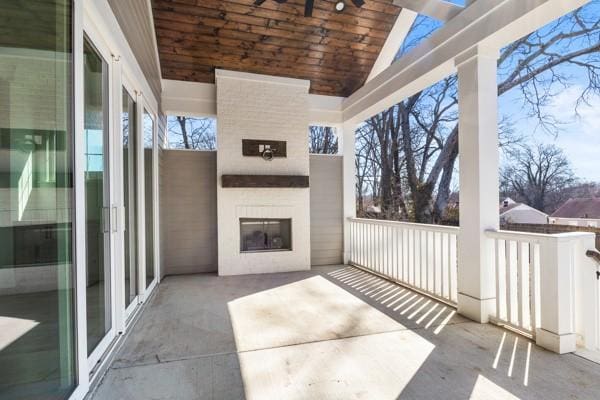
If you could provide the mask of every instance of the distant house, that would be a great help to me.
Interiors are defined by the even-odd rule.
[[[566,202],[549,217],[549,224],[595,227],[600,227],[600,198],[592,197],[594,198],[576,198],[570,199]]]
[[[532,224],[548,224],[548,215],[541,211],[529,206],[526,204],[516,202],[510,198],[506,198],[500,205],[500,223],[503,224],[509,223]]]

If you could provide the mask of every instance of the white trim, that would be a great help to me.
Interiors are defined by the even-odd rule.
[[[149,24],[151,28],[153,49],[154,51],[154,55],[157,68],[157,75],[159,78],[162,77],[162,72],[159,53],[158,49],[157,38],[154,21],[152,4],[151,0],[146,0],[146,5],[148,13],[150,19]],[[159,84],[162,93],[163,86],[162,88],[162,79],[159,79]]]
[[[489,49],[498,49],[587,3],[589,0],[532,0],[528,1],[518,0],[477,0],[430,37],[367,83],[344,101],[343,111],[345,120],[364,120],[390,106],[456,72],[454,59],[474,46]]]
[[[350,225],[351,219],[356,218],[356,172],[355,159],[356,155],[355,148],[355,134],[357,126],[354,122],[345,122],[338,134],[338,149],[342,149],[343,161],[343,246],[343,261],[345,265],[350,261],[351,255],[351,238]]]
[[[173,80],[163,80],[162,103],[161,101],[162,111],[165,115],[173,115],[195,117],[211,117],[216,116],[217,112],[216,105],[216,85],[209,83],[202,83]]]
[[[123,66],[122,64],[123,71],[127,72],[133,82],[135,87],[148,95],[153,108],[158,110],[158,100],[154,96],[151,88],[145,77],[143,71],[138,63],[118,22],[107,1],[85,1],[85,12],[87,16],[95,25],[99,33],[107,44],[113,54],[122,58]]]
[[[113,101],[114,103],[112,82],[114,75],[111,53],[106,46],[106,44],[90,22],[88,18],[84,18],[84,24],[83,28],[84,36],[84,42],[88,41],[99,54],[107,68],[107,88],[108,92],[106,98],[108,102],[106,106],[108,113],[108,120],[106,137],[108,141],[105,151],[104,157],[108,157],[108,171],[105,171],[105,180],[104,185],[108,185],[109,191],[109,203],[113,204],[115,182],[113,178],[114,160],[112,148],[114,131],[112,130],[114,114]],[[111,327],[108,331],[88,356],[88,369],[92,372],[116,336],[116,297],[114,296],[116,284],[115,275],[115,265],[113,261],[116,255],[114,247],[114,238],[112,226],[111,225],[109,234],[110,238],[109,261],[105,263],[104,267],[108,266],[110,270],[110,281],[105,281],[105,285],[109,284],[111,296],[109,300],[110,307]],[[84,136],[82,131],[80,136]]]
[[[308,89],[310,88],[310,80],[299,79],[268,75],[244,72],[233,71],[220,69],[215,69],[215,80],[217,81],[224,78],[239,79],[276,84],[292,86],[299,86]]]
[[[372,68],[372,69],[367,78],[367,82],[391,65],[393,61],[411,29],[418,13],[407,8],[403,8],[397,18]]]
[[[75,333],[76,353],[76,370],[78,386],[70,399],[81,399],[89,389],[89,369],[87,355],[87,336],[86,263],[85,222],[85,187],[84,172],[85,161],[83,152],[84,146],[84,137],[78,133],[84,132],[84,118],[83,101],[84,97],[83,80],[84,65],[83,60],[83,48],[84,0],[74,0],[73,5],[73,82],[73,109],[74,119],[73,134],[75,139],[71,142],[75,145],[72,150],[74,161],[73,165],[74,187],[74,220],[72,224],[73,230],[72,234],[75,256],[74,265],[75,274],[76,298],[75,316],[77,327]],[[75,99],[82,99],[80,102]]]
[[[319,95],[315,94],[308,94],[309,112],[309,117],[310,125],[320,125],[324,126],[341,125],[343,121],[342,106],[344,99],[343,97]]]
[[[449,21],[464,10],[462,6],[442,0],[394,0],[393,4],[401,7],[404,9],[411,10],[417,13],[422,14],[443,22]]]
[[[122,312],[120,329],[124,332],[132,319],[132,317],[140,304],[140,291],[139,284],[137,292],[129,305],[126,306],[127,300],[125,297],[125,290],[124,285],[126,276],[122,275],[123,280],[119,282],[120,290],[122,290],[122,300],[120,312]],[[139,98],[141,94],[135,87],[134,81],[129,78],[128,72],[121,68],[121,88],[126,90],[129,95],[133,100],[135,105],[136,127],[141,123],[138,106]],[[120,158],[120,163],[119,168],[121,175],[120,185],[119,204],[118,208],[121,222],[125,221],[125,213],[130,211],[125,209],[125,204],[124,193],[122,189],[124,182],[122,148],[121,146],[118,151]],[[121,246],[122,250],[120,257],[122,263],[120,272],[124,274],[125,262],[125,255],[124,246]],[[120,139],[118,145],[122,146],[122,136],[123,132],[121,119],[119,119],[119,127],[118,134]],[[121,223],[120,231],[124,245],[125,226],[124,223]],[[129,131],[130,137],[135,136],[135,140],[139,140],[136,132]],[[136,271],[136,276],[139,280],[139,271]],[[120,60],[121,67],[123,67],[123,60]],[[136,261],[139,266],[139,261],[136,256]],[[139,241],[134,245],[139,246]],[[136,237],[140,237],[138,231]],[[130,242],[130,249],[132,245]]]
[[[112,61],[114,74],[112,82],[114,99],[113,104],[113,111],[114,115],[112,127],[114,140],[111,148],[113,153],[113,175],[115,184],[113,186],[113,199],[111,213],[115,213],[115,231],[114,235],[116,238],[114,247],[115,255],[113,262],[115,270],[115,275],[116,285],[114,291],[115,295],[116,313],[116,320],[115,325],[119,333],[125,331],[125,290],[124,286],[125,276],[124,271],[125,261],[124,256],[125,252],[124,241],[124,201],[123,180],[124,176],[123,171],[122,110],[123,104],[122,100],[123,96],[124,83],[122,75],[122,64],[119,57],[113,57]]]
[[[216,94],[216,84],[173,80],[163,80],[163,88],[161,105],[163,114],[168,115],[195,117],[217,117]],[[309,120],[311,125],[331,125],[343,123],[342,105],[345,98],[341,97],[309,94]],[[283,79],[287,80],[290,78],[280,78],[263,75],[249,74],[253,77],[268,78],[262,81],[278,80]],[[258,81],[261,79],[252,79]]]
[[[146,280],[145,233],[145,205],[144,174],[144,156],[143,129],[144,109],[145,105],[144,98],[140,91],[136,99],[137,110],[136,111],[138,124],[136,126],[136,142],[135,142],[137,157],[137,178],[136,182],[137,198],[137,241],[137,267],[138,295],[139,303],[143,302],[146,285],[145,278]]]

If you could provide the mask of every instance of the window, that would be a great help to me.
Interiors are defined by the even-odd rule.
[[[338,154],[338,139],[336,129],[332,127],[320,126],[309,126],[309,153],[314,154]]]
[[[168,116],[168,136],[169,148],[174,149],[205,150],[216,150],[216,118],[206,117]]]

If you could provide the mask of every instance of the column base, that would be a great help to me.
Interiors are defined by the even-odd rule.
[[[560,354],[570,353],[576,351],[576,334],[573,333],[561,335],[539,328],[536,331],[536,344],[550,351]]]
[[[476,322],[483,323],[488,323],[490,316],[495,310],[495,298],[485,299],[478,299],[462,293],[458,293],[458,312],[459,314]]]

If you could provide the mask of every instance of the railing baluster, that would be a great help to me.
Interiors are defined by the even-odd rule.
[[[540,253],[539,255],[540,248],[539,244],[532,244],[532,261],[530,264],[530,320],[531,330],[534,336],[538,325],[537,320],[537,308],[539,304],[538,299],[538,291],[537,287],[539,266],[540,260]]]
[[[512,252],[511,251],[511,241],[506,239],[505,244],[505,261],[506,283],[506,300],[507,312],[506,321],[510,323],[512,322],[512,297],[511,288],[512,284],[511,280],[511,270],[512,266],[511,257]]]
[[[517,309],[518,325],[523,327],[523,306],[522,308],[523,300],[523,280],[524,278],[522,273],[523,257],[523,246],[522,242],[518,241],[517,244],[517,254],[516,258],[517,260],[516,264],[517,286]]]
[[[350,262],[359,265],[407,285],[414,287],[441,299],[454,303],[456,302],[456,248],[457,228],[442,227],[438,230],[435,226],[396,222],[359,219],[351,219],[349,227],[350,231]]]
[[[494,239],[495,255],[495,263],[496,285],[496,318],[500,319],[502,318],[501,309],[501,301],[500,296],[501,292],[500,287],[500,266],[501,264],[499,239]]]

